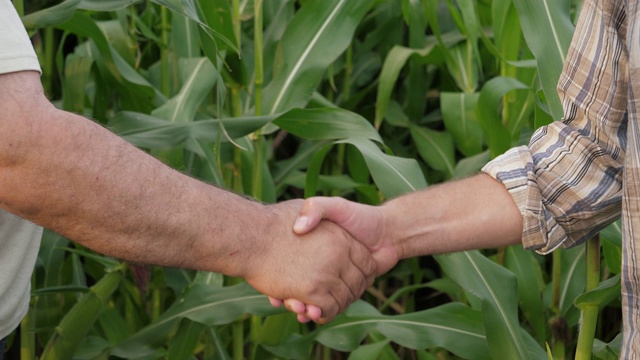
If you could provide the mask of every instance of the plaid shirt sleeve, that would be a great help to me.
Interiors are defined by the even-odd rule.
[[[585,1],[558,86],[558,90],[564,107],[564,119],[538,129],[527,146],[514,148],[486,165],[482,170],[506,186],[520,210],[524,220],[522,243],[524,247],[546,254],[559,247],[570,247],[588,239],[620,216],[622,192],[622,175],[626,142],[626,116],[628,83],[627,60],[625,52],[626,36],[626,19],[624,11],[611,1]]]

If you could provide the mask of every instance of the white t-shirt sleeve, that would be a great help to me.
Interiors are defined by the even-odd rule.
[[[17,13],[10,0],[0,0],[0,74],[20,71],[31,70],[42,72],[36,55],[26,31]]]

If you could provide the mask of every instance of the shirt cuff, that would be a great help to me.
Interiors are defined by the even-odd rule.
[[[519,210],[523,218],[522,244],[524,248],[535,250],[539,253],[546,254],[561,246],[567,237],[562,228],[558,226],[549,226],[549,223],[555,223],[554,218],[548,218],[542,203],[542,198],[534,176],[533,159],[527,145],[513,148],[490,162],[483,167],[482,171],[502,183],[508,190]],[[552,234],[548,234],[548,229],[552,229]]]

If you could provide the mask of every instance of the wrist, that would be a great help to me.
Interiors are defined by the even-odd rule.
[[[397,213],[398,210],[392,201],[380,205],[379,208],[381,215],[381,227],[380,231],[383,241],[390,250],[390,251],[395,257],[395,261],[398,262],[406,257],[402,239],[402,233],[400,225],[400,218]]]
[[[216,207],[225,204],[226,210],[222,217],[210,219],[210,225],[207,233],[203,238],[204,245],[201,249],[209,248],[208,252],[204,251],[200,254],[208,264],[205,270],[218,272],[229,276],[245,278],[250,274],[251,270],[256,268],[256,263],[260,261],[261,256],[267,249],[263,248],[269,243],[263,239],[270,237],[274,221],[271,209],[267,206],[258,202],[225,191],[216,196],[224,198],[223,201],[218,200]],[[211,204],[216,204],[213,200]]]

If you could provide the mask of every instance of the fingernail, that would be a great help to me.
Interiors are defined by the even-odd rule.
[[[305,216],[299,216],[296,220],[294,224],[294,231],[298,232],[299,231],[304,231],[309,223],[309,218]]]

